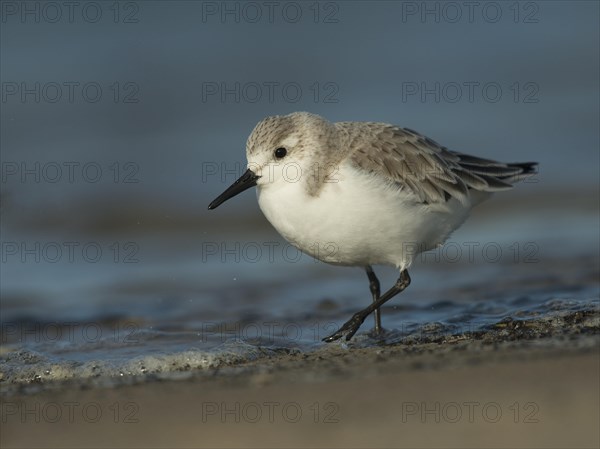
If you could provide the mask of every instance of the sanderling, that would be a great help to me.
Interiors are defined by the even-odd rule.
[[[232,197],[256,185],[259,205],[266,217],[281,235],[300,250],[319,260],[332,264],[365,267],[373,300],[370,305],[357,313],[334,333],[322,340],[329,342],[344,337],[349,341],[370,313],[374,312],[376,333],[381,331],[379,307],[410,285],[408,269],[417,254],[440,246],[466,219],[472,207],[489,197],[493,192],[510,189],[513,183],[534,173],[536,163],[502,163],[449,150],[427,137],[410,129],[383,123],[365,122],[344,122],[332,123],[317,115],[305,112],[298,112],[287,115],[267,117],[257,124],[247,141],[246,148],[248,167],[244,174],[207,207],[213,209]],[[388,291],[380,296],[380,284],[372,268],[375,264],[393,265],[401,272],[398,280]]]

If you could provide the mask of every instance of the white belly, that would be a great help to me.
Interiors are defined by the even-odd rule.
[[[464,206],[454,199],[442,205],[424,205],[416,202],[412,194],[388,187],[384,183],[347,165],[341,167],[336,182],[328,183],[316,198],[309,196],[302,182],[293,183],[283,182],[257,188],[259,205],[266,217],[282,236],[300,250],[324,262],[343,265],[362,266],[379,264],[392,265],[401,270],[410,266],[416,254],[431,249],[444,242],[454,230],[462,224],[468,215],[471,206]]]

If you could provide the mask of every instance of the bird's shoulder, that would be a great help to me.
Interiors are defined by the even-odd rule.
[[[340,122],[335,124],[340,133],[343,144],[348,150],[348,160],[355,168],[378,176],[401,189],[409,189],[422,203],[433,203],[446,202],[451,195],[464,202],[468,196],[467,186],[458,175],[460,156],[433,140],[411,129],[383,123],[371,122]]]

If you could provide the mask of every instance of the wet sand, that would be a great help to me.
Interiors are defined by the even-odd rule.
[[[0,444],[1,448],[248,447],[289,447],[350,448],[354,447],[493,448],[600,447],[600,311],[598,303],[597,213],[590,220],[586,214],[576,229],[563,230],[563,221],[532,222],[526,227],[548,233],[535,239],[541,250],[538,263],[515,263],[514,259],[493,264],[443,263],[416,277],[408,299],[384,310],[384,325],[392,329],[381,341],[359,332],[350,344],[320,344],[319,338],[294,341],[228,341],[226,346],[217,346],[218,363],[204,363],[209,350],[199,345],[197,332],[204,320],[223,320],[228,323],[288,322],[310,331],[312,323],[342,322],[361,305],[355,285],[346,278],[336,277],[324,267],[308,271],[297,285],[283,275],[297,277],[303,266],[286,268],[271,277],[257,277],[256,284],[233,286],[221,296],[206,295],[197,286],[197,269],[189,271],[196,281],[186,283],[181,266],[171,266],[179,281],[162,285],[142,278],[119,299],[112,290],[101,291],[116,304],[126,304],[124,311],[107,302],[67,303],[51,308],[51,301],[27,304],[28,295],[16,296],[7,310],[13,314],[8,323],[65,323],[65,311],[80,311],[86,305],[108,314],[106,325],[139,323],[139,346],[101,341],[63,346],[48,341],[38,345],[10,341],[12,346],[0,349]],[[214,288],[222,291],[222,278],[253,266],[249,263],[230,266],[222,262],[216,266]],[[116,352],[125,361],[108,370]],[[527,233],[518,228],[519,242],[528,242]],[[86,372],[86,363],[106,369]],[[245,278],[266,270],[257,265]],[[321,296],[326,290],[339,299],[330,300]],[[178,301],[162,300],[178,293]],[[286,303],[279,300],[283,293],[290,295]],[[167,278],[170,272],[154,271]],[[61,355],[63,364],[52,364]],[[92,315],[92,322],[104,322]]]
[[[388,345],[350,348],[334,344],[312,353],[280,353],[253,362],[207,370],[182,372],[180,380],[160,380],[115,388],[99,388],[69,383],[37,393],[29,391],[3,398],[1,447],[429,447],[599,447],[599,435],[600,315],[597,311],[571,314],[558,324],[527,322],[505,323],[486,333],[409,341]]]

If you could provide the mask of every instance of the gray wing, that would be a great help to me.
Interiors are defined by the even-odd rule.
[[[352,151],[350,159],[355,166],[368,172],[383,175],[387,180],[413,192],[422,203],[442,203],[453,197],[464,203],[468,203],[469,189],[488,192],[510,189],[513,182],[528,176],[534,172],[535,163],[521,163],[507,164],[451,151],[431,139],[412,130],[379,123],[364,123],[357,127],[357,123],[341,122],[336,125],[348,135],[348,144]]]

